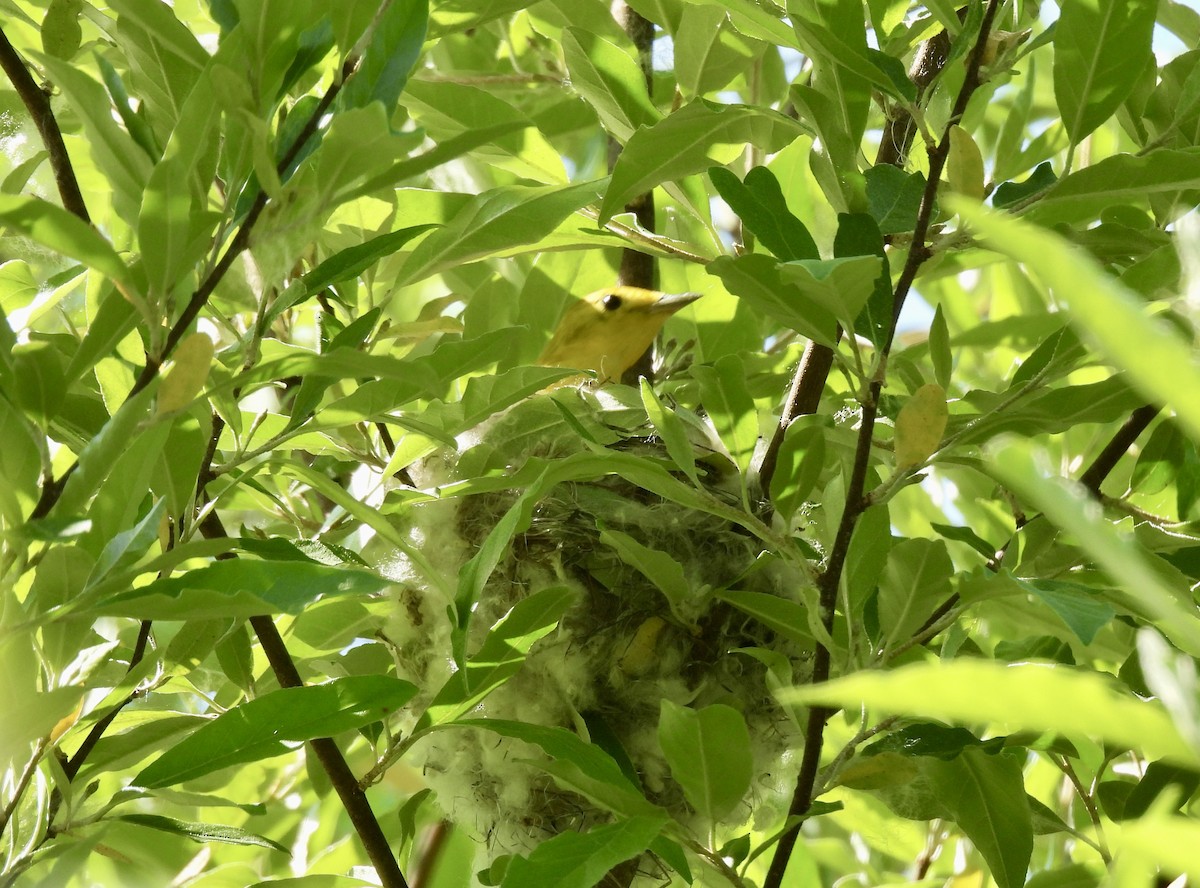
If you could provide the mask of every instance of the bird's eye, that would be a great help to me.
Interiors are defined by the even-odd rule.
[[[609,293],[604,296],[601,301],[603,308],[607,311],[617,311],[622,305],[622,299],[618,294]]]

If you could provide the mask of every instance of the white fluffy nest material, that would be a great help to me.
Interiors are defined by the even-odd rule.
[[[784,803],[778,791],[790,782],[786,760],[800,741],[799,731],[773,699],[766,663],[785,664],[795,682],[807,677],[809,653],[713,596],[716,591],[732,587],[797,599],[803,576],[763,556],[757,539],[728,520],[669,502],[617,475],[558,484],[537,502],[528,528],[516,534],[482,591],[471,616],[467,652],[476,650],[490,628],[524,597],[554,585],[575,589],[576,601],[555,630],[535,644],[520,672],[486,698],[473,715],[574,729],[633,765],[646,796],[686,823],[694,818],[658,746],[657,731],[661,700],[697,708],[720,702],[741,710],[748,724],[758,781],[737,816],[743,824],[755,810]],[[493,854],[528,851],[546,837],[608,820],[607,815],[583,797],[563,789],[530,762],[546,758],[540,749],[481,730],[435,731],[413,751],[449,817],[486,839]],[[556,460],[587,449],[576,423],[568,423],[550,397],[542,396],[518,406],[490,426],[454,465],[427,465],[430,484],[514,469],[530,456]],[[411,573],[386,633],[397,644],[399,673],[433,695],[452,671],[450,616],[438,585]],[[453,588],[458,572],[520,493],[509,489],[415,507],[412,527],[413,539]],[[660,461],[667,456],[635,412],[573,391],[555,393],[555,399],[587,398],[587,409],[570,408],[608,448]],[[615,532],[668,555],[682,568],[689,595],[672,606],[651,577],[627,563],[608,542]],[[732,465],[714,454],[704,461],[708,491],[737,503],[730,488]]]

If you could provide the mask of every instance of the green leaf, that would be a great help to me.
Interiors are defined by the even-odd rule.
[[[749,734],[744,718],[735,708],[721,704],[708,705],[698,710],[681,706],[664,699],[661,703],[658,737],[674,778],[682,787],[690,805],[704,817],[714,821],[724,820],[736,810],[750,788],[753,772]]]
[[[863,751],[868,756],[887,751],[900,753],[912,757],[932,757],[948,761],[958,757],[965,749],[982,746],[984,742],[964,728],[950,727],[932,722],[915,722],[887,735]]]
[[[51,0],[42,21],[41,31],[42,50],[49,56],[69,61],[79,48],[82,37],[82,30],[78,20],[83,8],[82,0]]]
[[[82,514],[89,498],[111,475],[112,467],[120,455],[128,450],[132,441],[138,436],[141,424],[147,417],[155,389],[151,386],[122,403],[116,412],[79,452],[77,468],[67,479],[61,495],[51,511],[51,516],[64,518]]]
[[[738,354],[722,356],[714,365],[696,366],[692,372],[699,383],[702,402],[721,440],[742,473],[743,482],[757,446],[759,429],[758,418],[753,399],[746,384],[747,372]]]
[[[562,49],[572,86],[596,112],[603,126],[622,144],[640,127],[652,125],[662,118],[648,94],[643,75],[636,61],[622,48],[584,29],[569,27],[562,31]]]
[[[1118,154],[1072,173],[1064,178],[1046,195],[1026,211],[1025,215],[1029,220],[1048,226],[1060,222],[1079,223],[1098,218],[1103,210],[1114,206],[1128,204],[1144,207],[1148,197],[1163,195],[1169,197],[1177,192],[1200,189],[1200,147],[1177,150],[1160,149],[1142,155]]]
[[[954,569],[944,542],[920,538],[902,541],[891,547],[881,581],[878,603],[880,627],[890,644],[901,643],[910,638],[951,595],[951,579]]]
[[[867,196],[871,215],[877,220],[881,232],[886,235],[913,231],[917,220],[918,211],[926,188],[926,178],[921,172],[907,173],[892,164],[880,164],[868,169],[865,175]]]
[[[776,460],[776,468],[771,480],[770,499],[781,515],[792,516],[809,495],[813,492],[825,463],[826,451],[826,432],[824,418],[800,417],[787,426]]]
[[[678,617],[684,617],[681,608],[692,597],[690,587],[681,565],[667,553],[646,546],[626,533],[606,527],[600,522],[600,542],[613,548],[620,559],[646,576],[663,594]]]
[[[740,590],[724,590],[716,593],[716,597],[732,605],[782,636],[805,647],[812,645],[813,637],[807,628],[809,617],[808,609],[796,602],[772,594]]]
[[[808,17],[797,9],[791,16],[792,25],[806,54],[820,59],[827,65],[841,67],[848,73],[856,75],[896,98],[916,102],[916,89],[899,60],[868,48],[864,37],[852,44],[823,24]],[[861,17],[860,13],[859,24],[861,33]]]
[[[1182,737],[1161,703],[1140,699],[1104,675],[1079,671],[1056,665],[1007,664],[965,657],[951,661],[911,664],[888,671],[864,671],[819,685],[792,688],[779,693],[782,700],[791,703],[833,705],[855,709],[864,705],[879,713],[907,714],[958,722],[982,722],[1000,730],[1013,729],[1081,735],[1192,766],[1200,762],[1200,753]]]
[[[816,260],[820,258],[816,245],[804,224],[789,211],[779,181],[769,168],[757,166],[746,174],[744,182],[738,180],[735,174],[721,166],[709,169],[709,177],[721,196],[742,221],[743,225],[753,233],[766,248],[782,261],[803,260]]]
[[[1131,382],[1150,400],[1171,405],[1194,439],[1200,439],[1200,370],[1195,363],[1192,343],[1180,335],[1177,328],[1159,319],[1148,317],[1142,300],[1107,273],[1089,255],[1050,232],[1016,219],[1007,218],[955,201],[961,215],[987,239],[988,246],[1028,265],[1070,309],[1072,319],[1110,360],[1128,373]],[[1144,360],[1147,355],[1154,355],[1154,361]]]
[[[477,728],[533,744],[555,759],[571,763],[582,773],[598,781],[635,793],[637,789],[624,774],[616,761],[597,746],[586,741],[573,732],[566,729],[500,719],[465,719],[439,726],[441,730],[466,728]],[[650,811],[656,810],[649,802],[644,803]]]
[[[642,402],[648,417],[657,434],[662,440],[673,462],[693,483],[700,484],[697,474],[693,447],[683,422],[672,409],[663,404],[647,378],[643,377],[638,381]]]
[[[850,612],[858,618],[877,586],[887,563],[890,550],[894,543],[891,533],[890,507],[885,503],[876,505],[866,510],[860,517],[852,533],[843,580]]]
[[[807,303],[819,306],[839,320],[846,327],[852,327],[876,290],[882,266],[882,259],[874,255],[863,255],[829,260],[809,260],[781,263],[779,269],[781,277],[798,289]]]
[[[1185,768],[1166,762],[1156,761],[1150,763],[1136,786],[1125,800],[1121,819],[1128,820],[1144,816],[1159,797],[1165,794],[1170,801],[1171,810],[1178,811],[1192,796],[1200,786],[1200,772],[1193,768]],[[1167,810],[1167,805],[1159,804],[1160,812]]]
[[[380,260],[399,251],[409,240],[435,227],[431,224],[423,224],[392,231],[339,251],[320,262],[317,267],[303,276],[304,296],[314,294],[337,283],[356,277]],[[295,299],[280,300],[285,308],[297,304]],[[273,314],[277,314],[284,309],[273,305]]]
[[[439,691],[423,718],[436,725],[459,717],[474,707],[496,688],[519,671],[532,645],[551,631],[577,598],[577,593],[568,587],[556,586],[540,590],[521,600],[490,629],[481,647],[460,670],[456,671]]]
[[[320,737],[329,737],[379,721],[401,708],[416,694],[417,688],[410,683],[386,676],[372,675],[340,678],[321,685],[285,688],[268,693],[226,711],[171,747],[132,780],[134,785],[152,788],[167,786],[195,779],[230,766],[258,761],[291,752],[300,743]]]
[[[96,613],[156,620],[180,620],[281,613],[299,614],[307,605],[327,597],[349,595],[366,596],[379,593],[390,584],[387,580],[366,571],[299,561],[260,561],[248,559],[218,561],[171,578],[162,579],[109,596],[96,604]]]
[[[929,340],[930,359],[934,370],[934,381],[945,390],[949,389],[953,364],[953,355],[951,350],[949,332],[940,302],[935,308],[934,316],[930,325]]]
[[[685,100],[722,89],[751,66],[763,52],[765,46],[742,35],[732,25],[727,11],[715,5],[687,4],[683,8],[678,27],[673,36],[675,75],[681,92]]]
[[[747,302],[758,311],[804,336],[831,347],[836,343],[837,318],[823,306],[810,303],[794,285],[784,279],[781,265],[769,256],[758,254],[748,254],[737,257],[722,256],[709,263],[705,268],[709,273],[719,278],[727,290]],[[802,272],[793,272],[798,276],[811,278]]]
[[[434,36],[442,37],[476,28],[483,24],[529,6],[531,0],[442,0],[435,5],[432,16],[431,31]]]
[[[1026,797],[1020,760],[1007,755],[991,755],[979,749],[967,748],[957,757],[950,760],[932,758],[923,763],[923,770],[936,794],[951,812],[955,821],[984,857],[999,888],[1020,888],[1024,885],[1033,847],[1033,833],[1030,809]]]
[[[892,286],[890,266],[883,236],[873,217],[865,213],[843,213],[838,215],[838,227],[834,242],[834,257],[839,258],[874,256],[881,260],[878,276],[864,306],[854,321],[853,329],[858,333],[868,337],[877,347],[882,348],[892,330],[894,296]]]
[[[191,268],[202,259],[209,247],[213,232],[220,220],[219,214],[196,211],[189,181],[192,170],[178,157],[167,156],[153,169],[146,187],[137,226],[139,244],[151,294],[158,299],[165,299],[173,293],[177,285],[188,287],[191,283]]]
[[[65,393],[62,355],[47,341],[33,341],[14,346],[11,353],[13,383],[11,392],[17,405],[29,416],[45,426],[57,415]]]
[[[132,288],[128,269],[106,239],[85,222],[62,208],[38,198],[20,196],[0,195],[0,220],[37,243],[55,252],[76,260],[120,283]]]
[[[599,184],[594,181],[565,186],[506,186],[485,192],[472,199],[441,228],[429,235],[413,250],[398,276],[397,285],[416,282],[439,272],[487,257],[517,252],[552,232],[561,222],[598,196]]]
[[[501,888],[523,888],[534,885],[550,888],[583,888],[599,884],[607,873],[619,864],[640,854],[653,842],[666,822],[666,818],[641,816],[597,827],[585,833],[570,831],[562,833],[538,845],[528,857],[515,857],[509,862]]]
[[[720,105],[696,99],[652,126],[640,129],[631,136],[614,167],[612,177],[600,208],[599,221],[604,225],[633,198],[664,182],[676,180],[708,169],[714,164],[730,160],[749,142],[767,153],[778,151],[806,130],[800,123],[772,110],[746,105]],[[721,146],[735,147],[734,151],[723,150],[724,157],[713,157]]]
[[[1054,86],[1055,97],[1073,147],[1115,112],[1129,94],[1152,56],[1151,41],[1157,3],[1153,0],[1067,0],[1063,5],[1055,27]]]
[[[497,131],[494,138],[481,143],[472,153],[475,160],[508,170],[525,182],[564,186],[568,179],[562,156],[534,120],[522,108],[489,90],[468,84],[419,80],[409,85],[406,97],[414,115],[436,141],[455,138],[465,132],[480,131],[514,122],[523,124],[517,132],[511,126]]]
[[[176,18],[171,6],[158,0],[113,0],[108,6],[117,13],[116,41],[129,61],[132,70],[134,92],[148,107],[150,122],[161,143],[165,143],[167,135],[175,129],[185,102],[209,61],[209,57],[193,33]]]
[[[1130,479],[1130,488],[1142,495],[1153,495],[1161,492],[1174,481],[1185,460],[1186,439],[1177,424],[1168,420],[1160,423],[1154,430],[1149,439],[1141,448]]]
[[[40,59],[55,83],[69,99],[72,107],[81,116],[90,148],[114,192],[115,206],[123,218],[132,223],[142,195],[150,176],[152,165],[145,153],[114,120],[108,95],[102,86],[77,68],[61,60],[44,56]]]
[[[1082,584],[1046,579],[1031,579],[1025,580],[1017,578],[1016,582],[1052,609],[1085,645],[1091,643],[1100,629],[1109,623],[1116,614],[1115,609],[1100,597],[1097,589]]]
[[[1119,584],[1104,590],[1106,597],[1134,614],[1152,622],[1180,648],[1194,655],[1200,654],[1200,621],[1195,616],[1190,593],[1187,589],[1173,589],[1159,573],[1136,543],[1122,534],[1093,509],[1074,484],[1063,479],[1051,477],[1042,465],[1043,457],[1025,442],[1013,440],[991,453],[997,475],[1015,491],[1041,509],[1050,522],[1072,534],[1076,541]]]
[[[996,555],[997,547],[989,543],[968,527],[931,522],[932,529],[945,538],[967,544],[985,558],[990,559]]]
[[[115,816],[117,820],[183,837],[202,844],[212,842],[226,844],[270,848],[290,856],[291,850],[277,842],[239,828],[200,822],[187,822],[156,814],[136,813]]]
[[[1054,185],[1059,180],[1050,161],[1042,162],[1023,182],[1004,182],[997,187],[992,197],[992,205],[997,208],[1004,208],[1018,203]],[[1046,199],[1044,196],[1035,206],[1034,215],[1039,214]]]
[[[358,70],[338,96],[338,102],[343,109],[359,108],[373,101],[381,102],[389,115],[397,104],[424,44],[429,14],[427,0],[406,0],[382,7],[382,14],[370,25],[373,29],[370,41],[362,52]]]
[[[779,5],[764,5],[752,0],[699,0],[707,5],[714,5],[729,13],[736,28],[742,33],[770,43],[793,48],[800,48],[793,31],[783,19],[784,9]]]
[[[37,499],[40,491],[41,459],[39,448],[40,431],[35,438],[35,432],[28,419],[24,416],[6,399],[0,398],[0,428],[4,428],[3,445],[0,449],[0,514],[10,526],[19,527]]]
[[[137,308],[115,288],[108,288],[101,299],[98,311],[94,315],[87,331],[64,372],[64,385],[68,386],[94,367],[97,362],[110,354],[125,337],[135,328],[138,318]]]

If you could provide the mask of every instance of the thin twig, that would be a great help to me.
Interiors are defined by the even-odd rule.
[[[49,95],[37,85],[23,60],[0,27],[0,66],[12,84],[37,127],[47,151],[58,189],[64,208],[85,222],[90,224],[91,220],[58,124],[51,107]]]
[[[38,739],[32,754],[16,783],[9,801],[0,813],[0,837],[5,831],[7,826],[20,803],[28,786],[37,770],[43,755],[49,744],[49,737],[44,737]]]
[[[1096,832],[1097,841],[1093,842],[1080,833],[1076,833],[1078,837],[1095,849],[1106,864],[1111,863],[1112,858],[1105,839],[1103,826],[1100,814],[1092,794],[1083,784],[1070,761],[1066,756],[1055,755],[1051,754],[1047,757],[1062,771],[1075,790],[1089,817]]]

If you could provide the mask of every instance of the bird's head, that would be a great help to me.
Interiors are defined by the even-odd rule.
[[[538,361],[541,366],[592,370],[601,384],[616,380],[645,352],[670,315],[701,297],[698,293],[669,294],[632,287],[618,286],[594,292],[580,300],[567,310]]]

